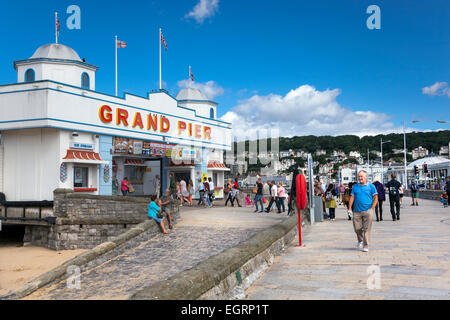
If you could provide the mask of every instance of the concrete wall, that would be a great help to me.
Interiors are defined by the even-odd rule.
[[[422,199],[431,200],[436,200],[440,201],[440,196],[442,193],[442,191],[438,191],[429,190],[425,191],[419,191],[419,202],[421,198]],[[410,190],[408,190],[405,192],[405,196],[410,197],[411,195]]]

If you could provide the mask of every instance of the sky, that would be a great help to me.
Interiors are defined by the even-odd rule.
[[[117,1],[54,0],[40,1],[5,1],[0,11],[0,28],[2,35],[2,49],[0,53],[0,84],[9,84],[18,81],[12,61],[29,58],[40,45],[54,42],[54,12],[58,12],[61,27],[59,42],[72,48],[89,63],[99,67],[96,77],[96,91],[114,95],[114,35],[128,44],[118,52],[119,96],[126,92],[142,96],[159,87],[158,32],[161,27],[169,50],[162,52],[163,87],[173,96],[187,84],[190,64],[195,78],[194,86],[198,88],[210,99],[219,103],[218,118],[233,123],[233,130],[238,139],[251,138],[267,129],[284,136],[355,134],[361,136],[402,131],[404,120],[408,131],[449,129],[449,124],[440,124],[437,120],[450,121],[450,2],[446,0],[384,0],[318,0],[314,1],[286,0],[271,1],[259,0],[181,0],[147,1],[139,0]],[[69,5],[77,5],[81,11],[80,29],[69,30],[66,23],[73,13],[66,13]],[[379,7],[379,29],[368,29],[367,22],[374,13],[366,11],[371,4]]]

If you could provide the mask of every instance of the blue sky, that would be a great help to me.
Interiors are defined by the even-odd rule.
[[[218,116],[234,123],[241,133],[251,128],[279,127],[282,135],[372,134],[398,131],[402,121],[423,120],[419,123],[407,125],[409,129],[424,130],[448,129],[448,124],[437,124],[436,119],[449,121],[450,93],[449,85],[450,79],[450,3],[444,0],[414,1],[366,1],[362,0],[304,1],[283,0],[275,1],[193,0],[137,1],[24,1],[4,2],[0,11],[0,27],[3,45],[0,51],[0,84],[17,82],[12,61],[29,58],[40,45],[54,42],[54,12],[58,11],[61,24],[60,42],[73,48],[88,62],[100,67],[96,77],[96,91],[114,94],[114,36],[128,43],[128,47],[119,51],[119,96],[123,91],[143,95],[158,87],[158,28],[162,26],[169,52],[163,52],[163,78],[170,93],[175,96],[181,85],[180,81],[188,78],[188,66],[191,65],[197,85],[207,91],[219,105]],[[81,30],[68,30],[66,26],[67,6],[77,4],[81,10]],[[381,30],[369,30],[365,24],[370,15],[365,12],[369,5],[378,5],[381,10]],[[203,11],[195,7],[204,4]]]

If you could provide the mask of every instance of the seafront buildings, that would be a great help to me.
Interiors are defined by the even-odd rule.
[[[161,179],[161,191],[168,187],[169,173],[173,173],[177,179],[193,180],[196,186],[198,178],[208,176],[214,180],[217,197],[223,197],[224,172],[228,171],[223,162],[223,151],[231,148],[231,124],[217,119],[217,102],[209,101],[199,90],[192,88],[183,89],[174,97],[164,90],[155,91],[144,97],[126,93],[122,98],[96,91],[96,75],[98,67],[81,59],[75,50],[65,45],[52,43],[39,47],[29,59],[13,61],[17,75],[17,83],[0,85],[0,191],[6,195],[7,201],[32,201],[53,200],[53,191],[58,188],[72,189],[76,192],[95,195],[119,195],[122,178],[127,177],[135,188],[135,195],[155,195],[155,179],[158,174]]]

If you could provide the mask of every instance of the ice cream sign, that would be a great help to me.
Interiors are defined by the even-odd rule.
[[[143,130],[164,133],[173,132],[175,129],[178,136],[190,137],[205,140],[211,140],[211,129],[210,127],[186,121],[177,120],[175,124],[175,128],[172,127],[174,125],[169,118],[153,113],[142,113],[138,111],[131,113],[128,110],[120,108],[113,108],[107,105],[102,105],[99,109],[99,117],[102,122],[106,124],[113,124],[117,126],[129,127],[138,130]]]

